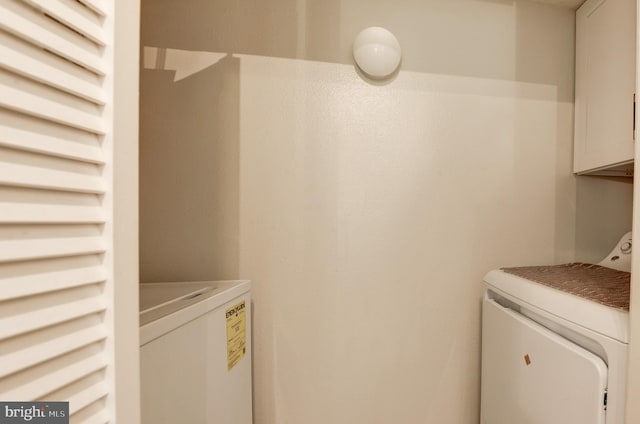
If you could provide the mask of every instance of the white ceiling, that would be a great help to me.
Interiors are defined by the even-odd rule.
[[[533,1],[541,3],[545,3],[564,7],[568,7],[573,9],[577,9],[584,1],[585,0],[531,0]]]

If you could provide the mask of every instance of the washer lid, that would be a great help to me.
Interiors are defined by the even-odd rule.
[[[535,282],[500,270],[491,270],[484,278],[485,284],[524,302],[583,327],[615,339],[624,343],[628,343],[629,335],[628,312],[622,310],[609,307],[600,304]]]
[[[160,309],[179,302],[213,290],[220,290],[220,287],[213,285],[205,285],[201,283],[141,283],[139,287],[139,310],[142,317],[154,310]]]
[[[250,291],[251,283],[247,280],[232,280],[228,281],[177,282],[157,283],[140,283],[140,346],[196,318],[222,306],[229,301]]]

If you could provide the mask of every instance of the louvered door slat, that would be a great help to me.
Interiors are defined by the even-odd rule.
[[[107,414],[102,410],[98,408],[94,407],[90,407],[90,409],[86,408],[71,416],[70,424],[106,424],[109,422],[109,418]]]
[[[103,239],[99,236],[93,237],[70,237],[62,239],[42,239],[12,240],[8,241],[0,240],[0,262],[7,262],[50,258],[77,255],[96,253],[103,253],[106,249]]]
[[[99,371],[81,378],[75,381],[71,384],[48,394],[47,397],[52,400],[66,400],[70,402],[69,411],[71,416],[86,408],[91,408],[91,405],[96,405],[109,394],[109,387],[105,382],[102,373]],[[79,422],[87,422],[80,419]]]
[[[26,383],[5,392],[6,399],[11,400],[18,399],[22,400],[27,399],[38,399],[52,392],[62,385],[67,385],[86,375],[107,367],[107,360],[101,351],[91,356],[71,362],[49,373],[46,372],[47,368],[51,368],[57,366],[56,362],[62,362],[57,360],[51,361],[51,366],[45,367],[33,367],[33,375],[25,376],[29,379]],[[36,370],[40,371],[39,375],[35,373]]]
[[[66,158],[73,159],[99,164],[103,164],[104,160],[101,149],[96,146],[86,145],[78,143],[71,143],[67,140],[48,134],[29,133],[0,123],[0,145],[12,148]]]
[[[8,47],[10,37],[3,36],[5,43],[0,45],[0,66],[19,74],[39,82],[88,100],[99,105],[104,105],[105,101],[103,91],[98,87],[85,79],[77,77],[41,60],[35,59],[33,51],[21,52]]]
[[[42,309],[29,313],[0,319],[0,340],[46,327],[73,319],[79,318],[89,314],[104,311],[106,306],[104,301],[99,295],[97,297],[75,301]]]
[[[84,194],[73,192],[42,190],[28,190],[18,187],[0,186],[0,223],[9,224],[104,224],[108,217],[101,205],[99,196],[90,193]]]
[[[58,170],[44,169],[38,169],[30,166],[18,164],[10,164],[4,163],[0,168],[0,184],[5,185],[39,188],[86,193],[95,193],[99,194],[104,193],[105,188],[103,179],[97,176],[91,176]]]
[[[105,75],[104,65],[100,58],[99,47],[51,19],[16,0],[3,0],[0,4],[0,28],[18,37],[49,50],[66,59],[90,70],[99,75]],[[77,40],[72,39],[75,35]]]
[[[29,117],[9,111],[0,109],[0,145],[23,151],[40,153],[47,155],[98,164],[104,164],[104,154],[95,135],[85,132],[61,126],[51,126],[48,122],[34,120]]]
[[[85,5],[94,12],[101,17],[102,17],[106,16],[107,12],[106,11],[107,9],[103,0],[77,0],[81,3]]]
[[[85,407],[105,397],[108,392],[108,388],[104,382],[99,382],[71,396],[64,397],[70,401],[70,414],[73,414]]]
[[[103,135],[105,131],[103,120],[98,116],[64,105],[55,102],[15,88],[0,84],[0,106],[32,116],[49,120],[53,122],[88,131],[96,134]]]
[[[0,301],[29,296],[86,285],[99,283],[106,280],[106,272],[98,257],[83,256],[79,257],[68,257],[36,262],[20,262],[12,264],[6,264],[0,268]]]
[[[53,17],[76,31],[101,46],[105,46],[105,35],[100,25],[87,19],[87,15],[82,13],[82,9],[74,7],[74,3],[62,2],[58,0],[24,0],[40,9],[47,14]]]
[[[105,339],[107,335],[106,331],[102,325],[95,325],[95,326],[83,329],[79,331],[68,333],[54,339],[38,344],[31,345],[24,349],[14,351],[3,356],[3,360],[0,364],[0,378],[47,361],[52,357],[55,357]]]
[[[28,223],[53,223],[57,224],[70,223],[104,223],[106,219],[103,208],[99,206],[80,206],[31,204],[9,203],[0,202],[0,222],[21,224]]]

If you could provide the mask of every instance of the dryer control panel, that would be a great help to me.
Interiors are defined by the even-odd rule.
[[[598,265],[626,272],[630,272],[631,268],[632,238],[632,232],[627,232],[620,240],[611,252]]]

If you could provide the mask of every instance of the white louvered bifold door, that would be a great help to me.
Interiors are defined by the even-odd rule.
[[[108,399],[112,389],[112,319],[110,290],[112,282],[111,173],[112,141],[109,134],[112,123],[112,35],[111,2],[104,0],[0,0],[0,401],[64,400],[70,402],[71,422],[104,423],[112,420]]]

